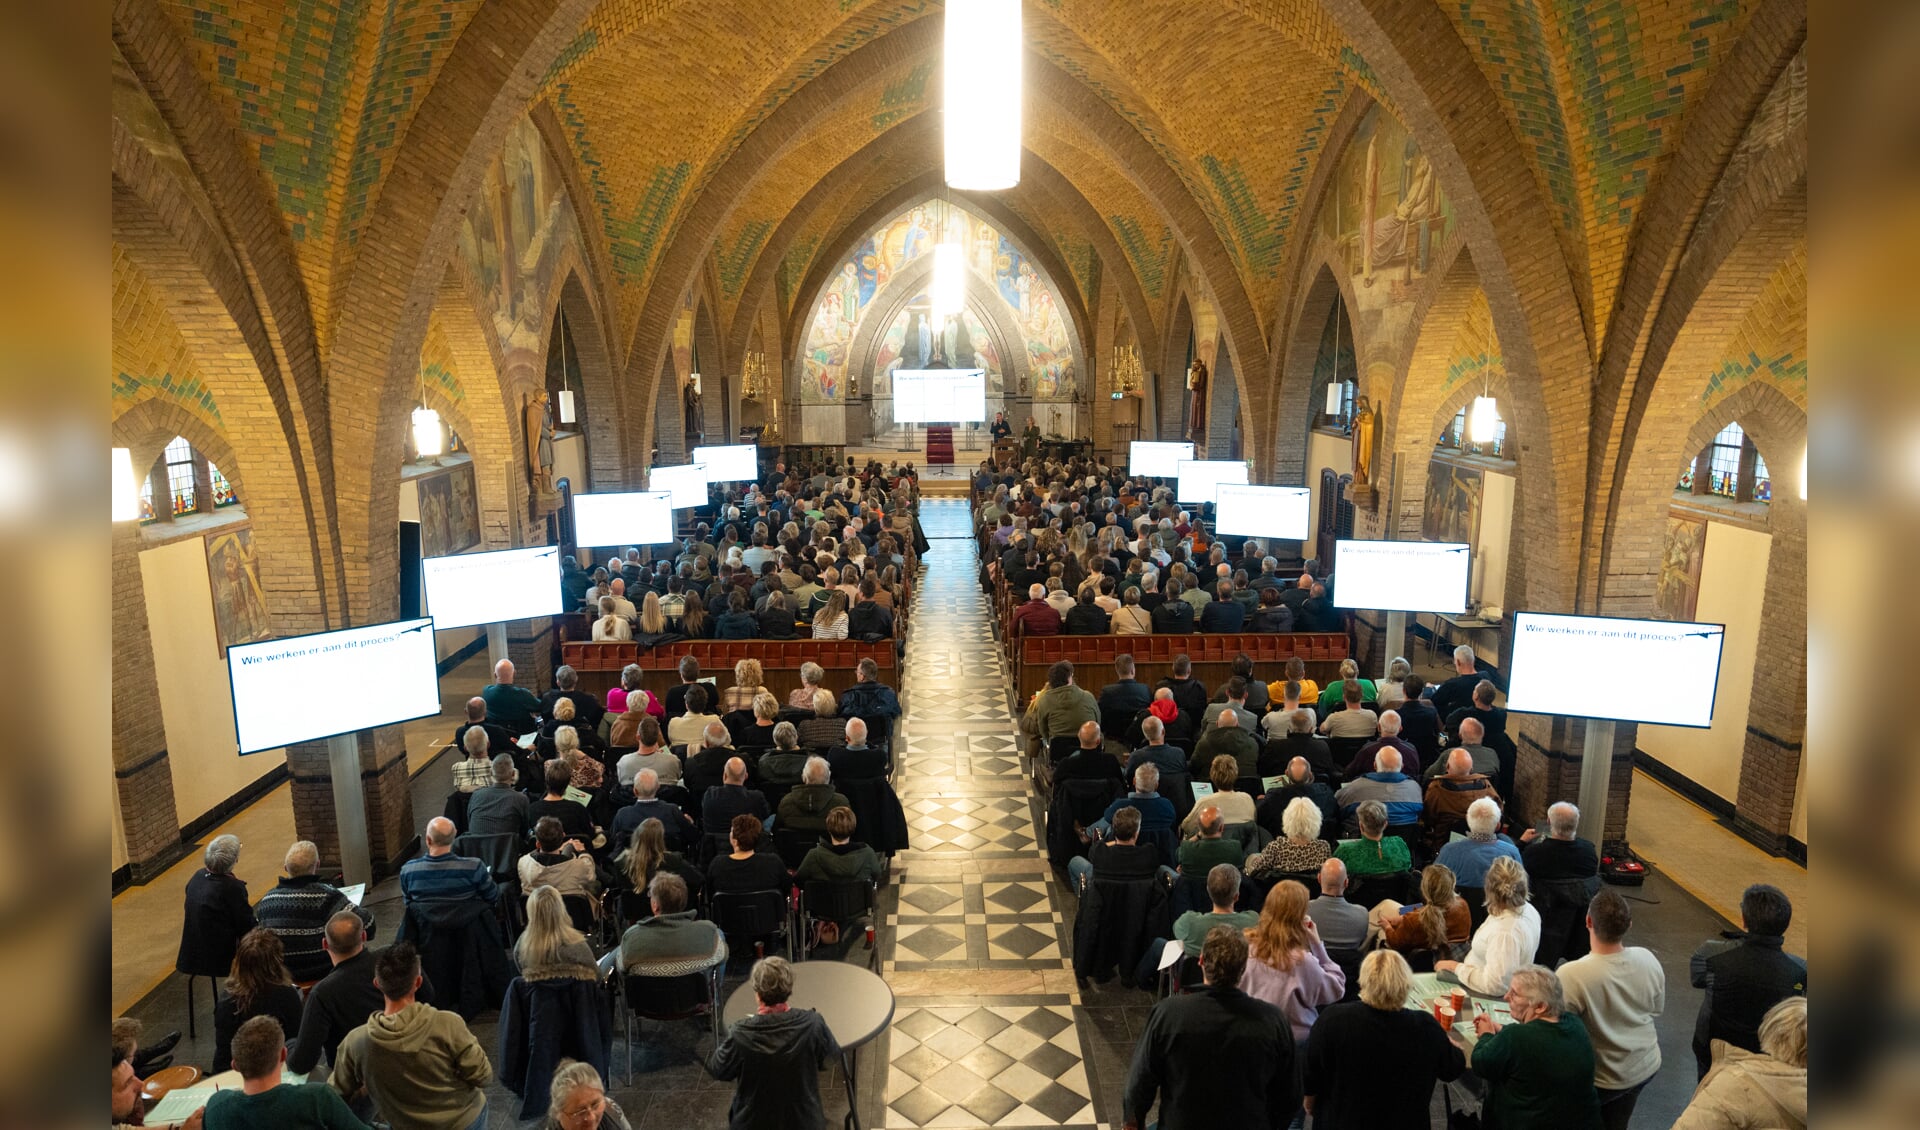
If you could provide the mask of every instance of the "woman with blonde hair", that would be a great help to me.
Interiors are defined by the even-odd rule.
[[[734,684],[723,692],[721,703],[722,712],[753,709],[755,697],[771,693],[763,686],[764,674],[762,663],[758,659],[746,658],[738,661],[734,667]]]
[[[1201,812],[1208,807],[1218,808],[1226,825],[1254,822],[1256,818],[1256,808],[1252,796],[1238,790],[1238,763],[1232,755],[1223,754],[1214,757],[1209,767],[1209,776],[1214,792],[1196,803],[1181,825],[1182,834],[1191,835],[1197,831]]]
[[[1376,904],[1369,913],[1370,937],[1379,937],[1391,948],[1403,952],[1429,950],[1438,958],[1453,958],[1470,941],[1472,930],[1470,909],[1465,899],[1457,894],[1456,877],[1450,868],[1436,863],[1427,866],[1421,873],[1421,906],[1406,908],[1391,898]]]
[[[550,1086],[550,1106],[541,1130],[631,1130],[629,1120],[619,1105],[606,1094],[604,1083],[595,1068],[586,1063],[568,1059],[562,1061],[554,1073]]]
[[[615,601],[612,596],[601,597],[598,603],[599,618],[592,623],[592,642],[625,642],[632,640],[632,629],[628,621],[617,614]]]
[[[808,710],[814,709],[814,695],[825,689],[821,685],[825,677],[825,670],[817,663],[809,661],[801,665],[799,673],[802,685],[790,693],[787,703],[789,708]],[[837,710],[837,698],[834,698],[834,710]],[[832,692],[828,691],[829,696],[832,697]]]
[[[1323,711],[1330,711],[1345,698],[1345,687],[1348,682],[1358,682],[1361,691],[1360,699],[1364,701],[1375,701],[1377,690],[1373,680],[1360,678],[1358,663],[1351,658],[1340,661],[1339,678],[1329,682],[1321,692],[1319,702]]]
[[[641,632],[650,635],[664,634],[667,630],[667,620],[658,594],[650,590],[645,595],[641,605],[639,619]]]
[[[1464,1054],[1413,998],[1415,978],[1405,958],[1391,949],[1368,952],[1359,967],[1358,1000],[1333,1004],[1322,1011],[1304,1051],[1303,1100],[1316,1128],[1353,1130],[1357,1128],[1429,1126],[1429,1110],[1436,1082],[1457,1080],[1465,1070]]]
[[[1765,1015],[1758,1030],[1761,1052],[1750,1052],[1718,1040],[1712,1042],[1713,1064],[1672,1130],[1745,1130],[1762,1127],[1804,1130],[1807,1124],[1807,1062],[1808,1006],[1806,997],[1789,997],[1774,1005]]]
[[[1379,710],[1394,709],[1407,700],[1403,683],[1406,678],[1413,674],[1410,662],[1403,657],[1394,657],[1388,664],[1386,677],[1376,684],[1376,705]]]
[[[1487,916],[1472,936],[1470,952],[1463,961],[1440,960],[1435,963],[1436,972],[1451,971],[1470,991],[1491,997],[1505,993],[1515,970],[1532,962],[1539,943],[1541,928],[1540,915],[1530,903],[1528,878],[1520,862],[1501,855],[1489,866],[1483,886]]]
[[[1258,921],[1246,930],[1249,960],[1239,986],[1247,995],[1274,1005],[1286,1015],[1297,1047],[1304,1047],[1319,1010],[1340,1000],[1345,990],[1345,975],[1337,963],[1330,958],[1313,922],[1306,915],[1308,896],[1305,886],[1292,880],[1282,880],[1267,893]]]
[[[814,615],[812,635],[815,639],[843,640],[847,638],[848,622],[846,613],[848,598],[844,590],[836,587],[832,589],[824,606]]]
[[[597,981],[599,977],[594,955],[584,935],[573,926],[559,889],[550,884],[534,887],[527,899],[527,924],[514,946],[514,957],[522,978],[528,981],[571,979]]]

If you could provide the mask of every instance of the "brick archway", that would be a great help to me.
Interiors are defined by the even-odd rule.
[[[1273,481],[1285,485],[1309,485],[1306,480],[1307,437],[1318,411],[1312,400],[1321,337],[1337,300],[1348,313],[1357,308],[1351,280],[1324,238],[1310,262],[1311,281],[1300,288],[1299,297],[1290,318],[1283,348],[1275,352],[1278,377],[1274,398],[1275,429],[1271,438]],[[1355,358],[1361,355],[1362,330],[1348,317],[1344,323],[1355,342]]]
[[[1030,403],[1030,390],[1026,396],[1017,396],[1015,389],[1031,389],[1032,376],[1028,368],[1025,343],[1016,325],[1009,319],[1001,295],[969,269],[966,278],[966,295],[969,307],[982,319],[1006,368],[1002,373],[1004,396],[1010,418],[1015,418],[1015,402]],[[885,289],[877,292],[869,307],[878,317],[865,317],[849,349],[849,367],[863,374],[872,372],[883,336],[911,300],[925,292],[932,279],[933,256],[922,256],[889,281]]]

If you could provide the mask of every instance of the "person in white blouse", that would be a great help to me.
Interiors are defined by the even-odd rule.
[[[600,617],[594,622],[592,629],[592,642],[623,642],[632,640],[632,631],[630,622],[616,613],[615,598],[610,595],[601,598],[599,602]]]
[[[1541,921],[1537,911],[1530,905],[1528,880],[1521,862],[1504,856],[1495,859],[1487,871],[1483,890],[1488,917],[1475,932],[1465,961],[1436,960],[1435,972],[1450,973],[1473,993],[1489,996],[1504,995],[1515,970],[1532,962],[1540,939]]]

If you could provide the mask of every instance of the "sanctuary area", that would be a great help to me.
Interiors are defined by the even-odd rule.
[[[1807,1125],[1807,5],[1804,0],[351,0],[118,0],[112,14],[112,1105],[115,1125],[425,1130],[903,1127],[1580,1128]]]

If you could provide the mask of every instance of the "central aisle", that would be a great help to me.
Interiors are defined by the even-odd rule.
[[[926,499],[921,519],[932,548],[915,592],[902,695],[906,716],[899,731],[894,782],[911,825],[913,849],[896,855],[884,902],[883,971],[899,1002],[887,1043],[889,1064],[883,1096],[889,1126],[1096,1127],[1095,1082],[1117,1088],[1122,1078],[1091,1079],[1075,1007],[1081,1004],[1071,971],[1065,890],[1043,858],[1041,813],[1019,759],[1005,671],[994,640],[990,606],[977,581],[978,559],[965,500]]]

